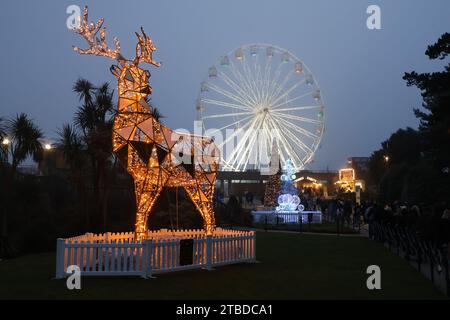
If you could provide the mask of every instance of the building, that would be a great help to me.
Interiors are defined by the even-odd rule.
[[[265,191],[265,186],[269,176],[267,175],[263,175],[257,170],[239,172],[229,171],[219,171],[217,177],[217,191],[219,195],[224,198],[234,195],[239,197],[244,195],[247,192],[251,192],[255,197],[258,203],[263,198]],[[335,188],[335,182],[339,180],[337,172],[331,171],[316,171],[302,170],[297,173],[295,181],[297,189],[302,190],[309,188],[314,190],[319,194],[326,198],[331,196]]]
[[[356,179],[355,169],[351,168],[345,168],[339,170],[339,179],[335,184],[337,185],[338,189],[342,190],[346,192],[355,192],[358,187],[362,192],[365,188],[365,184],[364,180],[358,179]]]

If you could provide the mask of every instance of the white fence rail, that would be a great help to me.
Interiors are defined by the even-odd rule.
[[[317,223],[321,224],[323,219],[322,218],[322,211],[312,211],[292,212],[294,213],[288,212],[266,211],[252,211],[253,218],[254,222],[261,223],[265,223],[267,220],[267,223],[272,224],[278,223],[285,224],[295,224],[299,223],[308,224],[311,218],[311,223]]]
[[[62,278],[68,275],[66,271],[69,265],[75,265],[79,267],[82,275],[117,276],[137,276],[148,277],[160,273],[199,268],[211,269],[215,266],[256,261],[255,233],[251,231],[244,231],[228,230],[218,228],[213,236],[206,236],[202,230],[186,230],[174,231],[164,230],[149,232],[146,240],[139,242],[134,242],[134,233],[107,233],[98,235],[90,233],[72,238],[57,240],[56,265],[56,278]]]

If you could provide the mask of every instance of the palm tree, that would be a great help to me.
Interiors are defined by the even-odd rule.
[[[9,151],[11,158],[11,165],[13,177],[15,176],[18,166],[30,156],[34,161],[38,161],[42,159],[43,148],[40,140],[43,138],[43,133],[26,114],[22,113],[8,121],[6,128],[10,142]]]
[[[6,140],[4,144],[3,140],[7,138],[5,121],[4,120],[3,118],[0,118],[0,166],[5,162],[7,161],[7,156],[8,150]]]
[[[150,107],[151,111],[150,111],[153,117],[159,122],[161,122],[161,119],[164,118],[165,118],[157,107],[152,106],[151,101],[151,97],[149,96],[147,96],[146,101],[147,103]]]
[[[106,216],[107,178],[106,171],[112,155],[112,127],[113,121],[112,117],[115,106],[113,102],[114,91],[109,89],[109,84],[105,83],[98,87],[94,87],[90,82],[84,79],[78,79],[73,87],[73,91],[77,93],[82,104],[78,109],[75,115],[74,122],[75,127],[82,132],[82,139],[86,146],[86,151],[89,157],[92,168],[92,173],[93,193],[96,200],[97,210],[102,213],[103,219],[103,229],[106,230]]]
[[[36,161],[42,160],[42,155],[43,149],[40,141],[43,137],[43,133],[26,114],[22,113],[6,122],[5,129],[1,134],[4,138],[7,134],[9,141],[9,147],[5,148],[6,156],[8,156],[8,150],[11,160],[11,170],[9,174],[5,171],[6,178],[8,186],[12,186],[17,172],[17,167],[30,156]],[[2,205],[2,213],[3,217],[2,222],[3,227],[2,228],[0,238],[0,256],[8,256],[13,255],[13,250],[9,244],[8,235],[8,219],[6,207]],[[5,188],[5,194],[1,195],[7,199],[10,197],[11,188]]]
[[[88,232],[90,227],[90,220],[89,213],[87,209],[87,197],[85,177],[84,177],[86,153],[86,148],[81,138],[74,127],[69,124],[64,124],[62,128],[57,131],[59,137],[56,145],[57,149],[61,151],[65,160],[69,166],[71,172],[70,177],[78,192],[78,195],[81,197],[82,211],[85,217],[85,224],[86,232]]]
[[[161,114],[161,113],[157,107],[152,107],[151,112],[152,116],[159,122],[161,122],[161,119],[165,117]]]

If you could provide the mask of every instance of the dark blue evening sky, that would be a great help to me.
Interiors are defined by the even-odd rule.
[[[211,0],[117,1],[75,1],[47,0],[43,1],[1,0],[0,5],[0,41],[1,45],[0,116],[9,118],[19,112],[26,112],[40,125],[49,139],[56,138],[55,130],[65,122],[71,121],[78,102],[71,89],[76,78],[84,77],[97,84],[106,80],[115,85],[113,76],[107,71],[112,62],[106,58],[79,56],[70,47],[75,44],[84,46],[83,42],[66,28],[67,5],[89,5],[91,20],[104,17],[109,40],[115,34],[121,41],[123,54],[132,58],[135,45],[134,33],[142,24],[158,48],[153,58],[164,63],[160,69],[149,68],[152,74],[153,102],[166,117],[165,122],[171,127],[192,129],[195,116],[195,104],[200,84],[208,69],[220,56],[241,44],[257,42],[270,43],[290,50],[307,64],[320,84],[326,106],[326,129],[321,145],[311,169],[336,169],[345,164],[347,156],[367,156],[396,129],[407,126],[418,127],[412,109],[421,104],[419,92],[414,88],[407,88],[401,77],[405,71],[416,70],[420,72],[438,70],[443,64],[428,61],[424,53],[428,44],[435,42],[442,33],[450,30],[450,0],[416,1],[397,0],[295,1],[238,0],[216,1]],[[366,9],[371,3],[381,6],[382,30],[368,30],[366,26]]]

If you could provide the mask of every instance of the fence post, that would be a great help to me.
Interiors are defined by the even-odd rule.
[[[422,250],[420,244],[418,244],[416,249],[417,251],[417,259],[418,271],[421,272],[422,255]]]
[[[153,241],[151,240],[147,240],[147,239],[142,242],[143,248],[143,255],[142,260],[143,258],[142,267],[142,277],[145,278],[152,278],[152,251]]]
[[[339,237],[340,233],[339,220],[340,220],[337,214],[336,216],[336,220],[335,218],[336,222],[337,230],[337,234]]]
[[[253,259],[251,259],[255,262],[257,262],[256,257],[256,234],[257,233],[253,232],[250,234],[252,235],[253,251]]]
[[[64,268],[64,258],[65,244],[65,240],[61,238],[57,238],[56,255],[56,279],[60,279],[64,278],[65,271]]]
[[[211,235],[207,235],[206,238],[206,270],[212,270],[212,262],[213,258],[212,245],[212,237]]]
[[[312,215],[312,212],[308,212],[308,230],[310,233],[311,229]]]
[[[298,217],[299,221],[299,232],[302,233],[302,222],[303,218],[302,218],[303,216],[301,210],[299,213],[299,219]]]
[[[442,247],[442,254],[444,269],[445,275],[444,273],[446,284],[446,292],[447,296],[450,296],[450,283],[449,264],[449,249],[448,244],[444,244]]]

